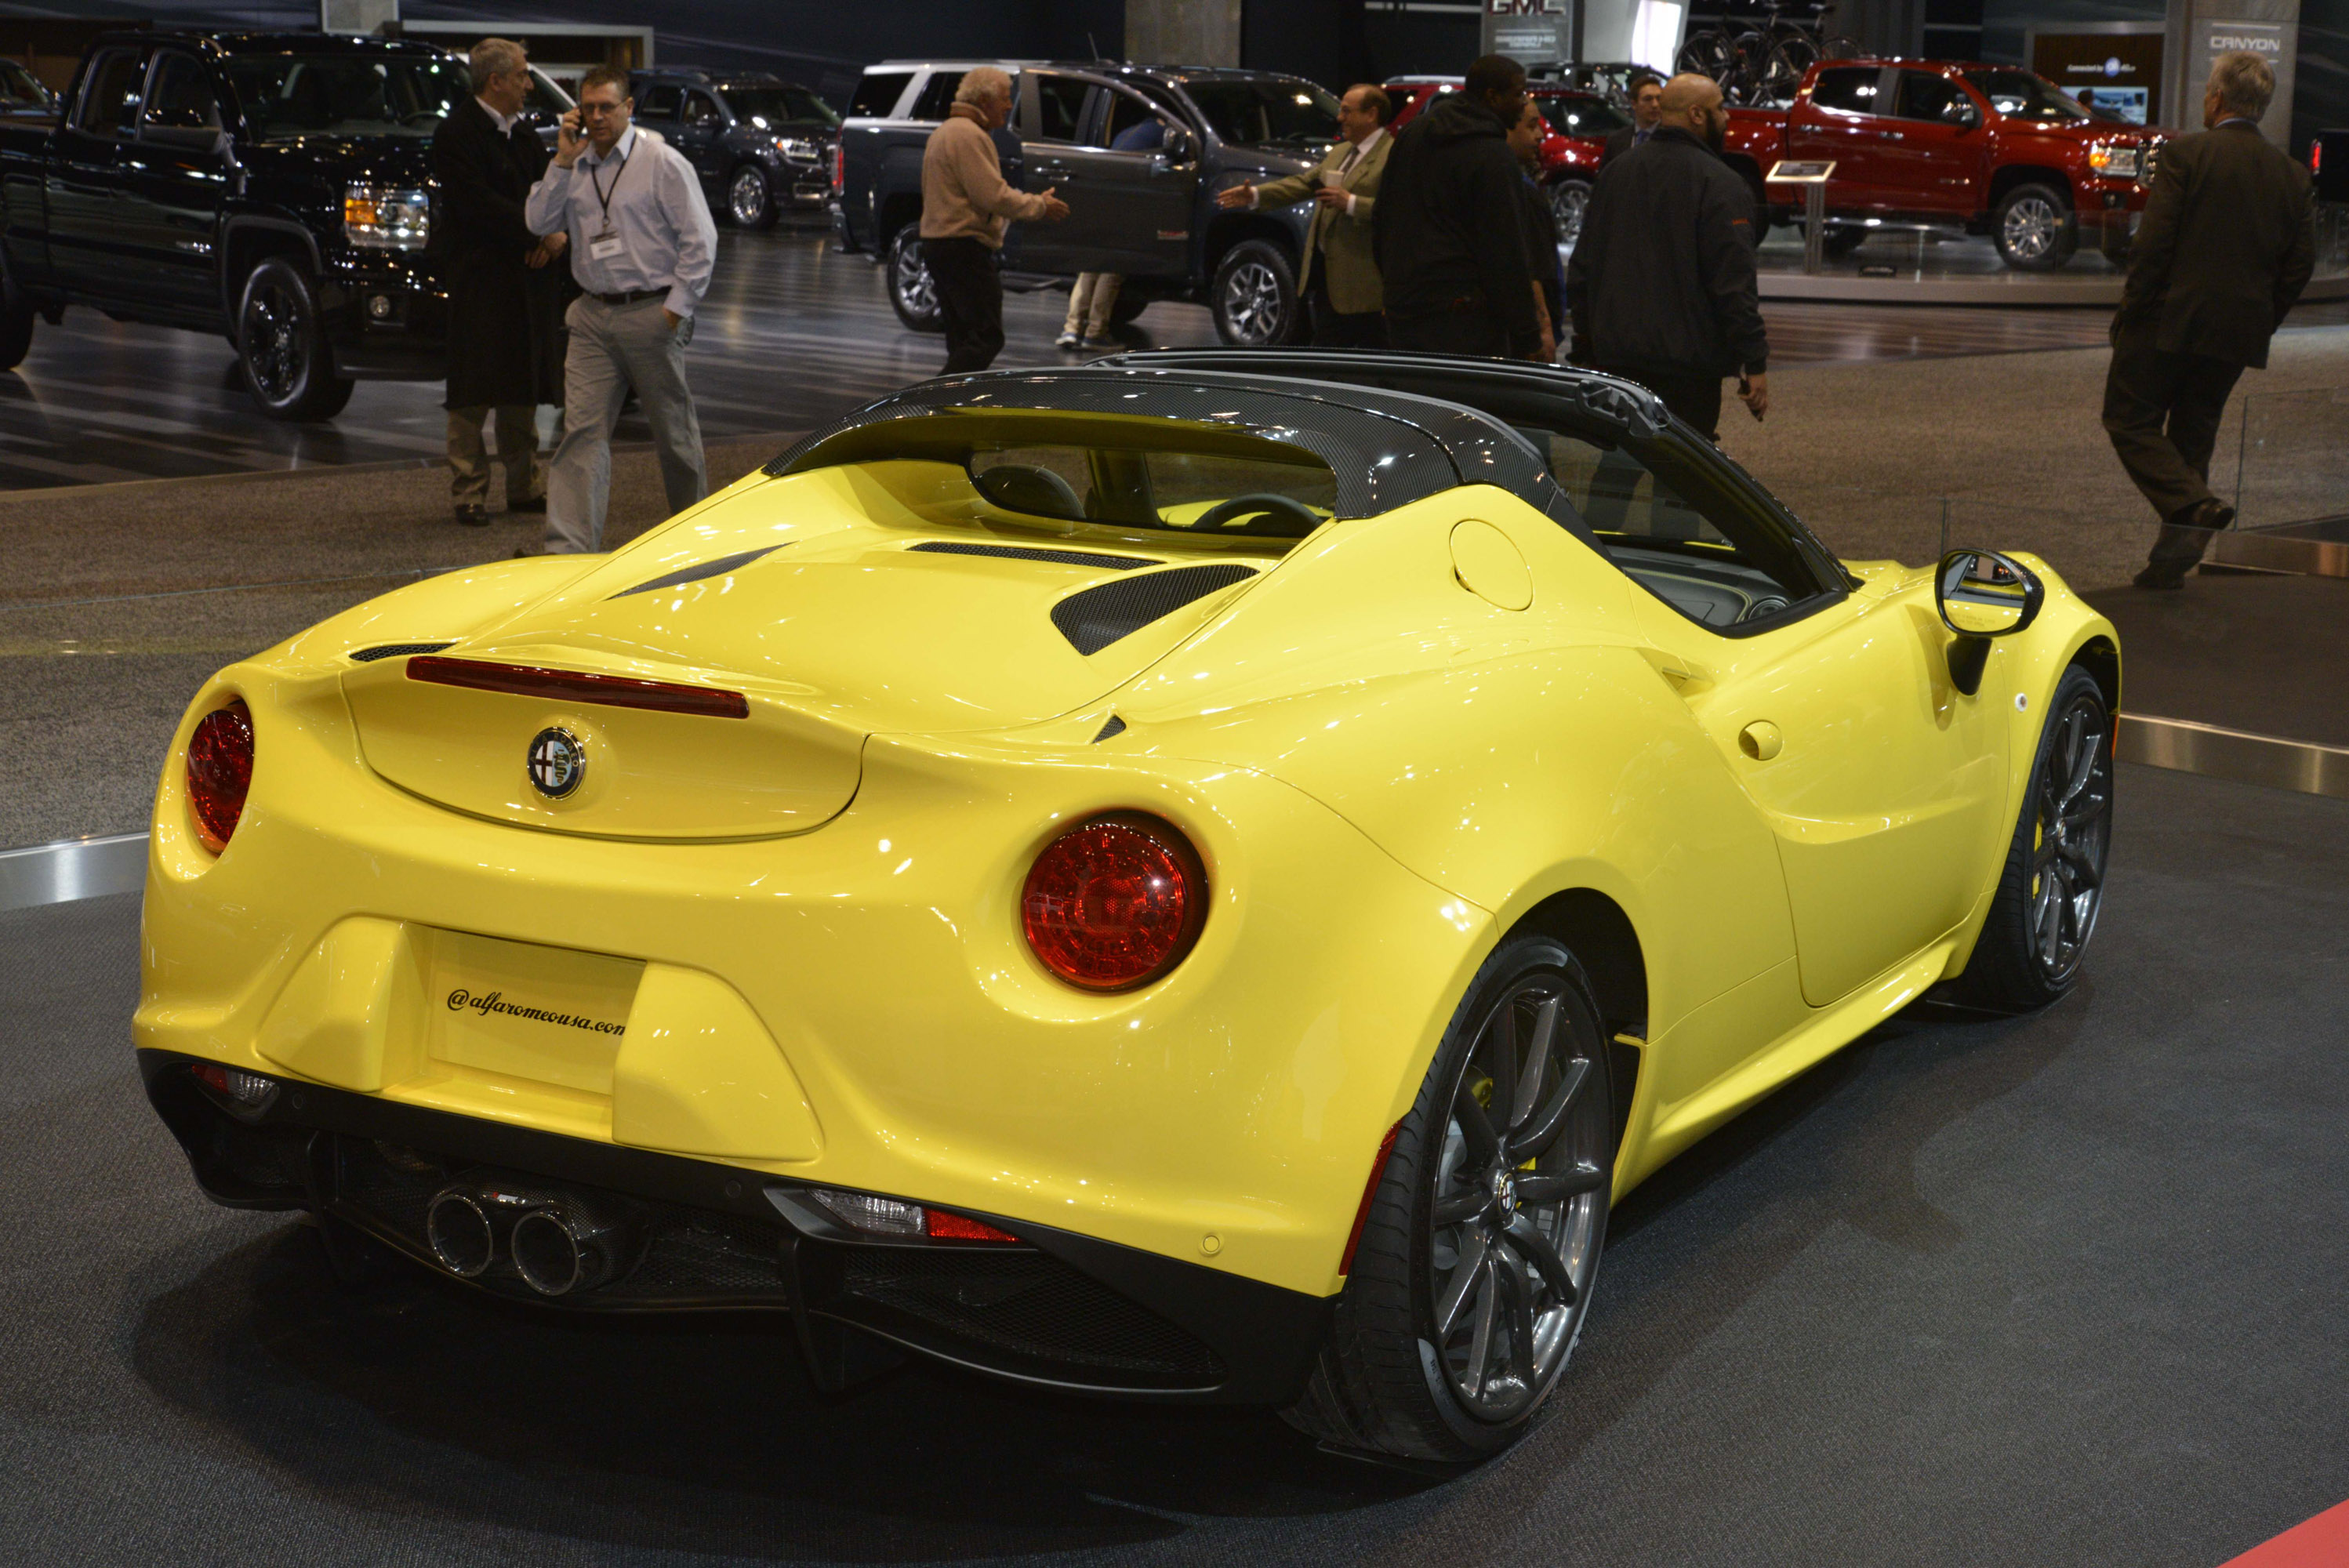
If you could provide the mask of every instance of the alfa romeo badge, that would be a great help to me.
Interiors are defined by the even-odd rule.
[[[558,726],[541,730],[531,741],[526,756],[526,769],[534,789],[549,799],[560,799],[575,791],[584,778],[587,759],[584,745],[574,733]]]

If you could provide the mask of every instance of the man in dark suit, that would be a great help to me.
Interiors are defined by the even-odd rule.
[[[1660,77],[1645,72],[1634,74],[1629,80],[1633,123],[1610,134],[1604,144],[1599,165],[1602,170],[1618,156],[1647,141],[1661,119],[1664,84]]]
[[[2229,52],[2215,60],[2203,102],[2206,132],[2161,144],[2148,200],[2134,244],[2123,302],[2115,318],[2102,420],[2122,463],[2165,524],[2137,586],[2174,591],[2199,560],[2211,532],[2230,525],[2235,513],[2209,489],[2208,469],[2225,404],[2244,367],[2265,367],[2270,340],[2313,273],[2314,238],[2310,174],[2264,139],[2258,127],[2275,89],[2272,69],[2255,54]]]
[[[563,269],[548,266],[568,246],[566,234],[534,235],[524,219],[524,202],[550,156],[534,132],[519,119],[533,82],[520,45],[493,37],[477,44],[470,54],[474,95],[457,104],[435,132],[431,155],[441,198],[429,245],[449,290],[447,366],[448,449],[456,521],[471,525],[486,525],[491,466],[481,435],[485,419],[493,419],[509,512],[544,512],[545,469],[537,447],[536,406],[563,400],[561,327]]]

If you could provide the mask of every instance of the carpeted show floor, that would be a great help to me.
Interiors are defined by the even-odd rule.
[[[0,1560],[62,1563],[548,1563],[977,1561],[1622,1564],[2002,1564],[2209,1568],[2349,1496],[2349,1340],[2339,1325],[2349,1258],[2349,1034],[2341,1022],[2349,903],[2349,805],[2125,767],[2109,904],[2083,985],[2044,1016],[1994,1022],[1913,1012],[1792,1086],[1664,1171],[1619,1210],[1588,1334],[1548,1422],[1506,1461],[1443,1483],[1318,1455],[1268,1414],[1161,1410],[1034,1397],[918,1367],[844,1398],[817,1398],[771,1326],[589,1326],[484,1302],[418,1274],[369,1298],[329,1285],[298,1224],[207,1204],[136,1088],[126,1029],[136,993],[136,899],[124,897],[0,917]]]

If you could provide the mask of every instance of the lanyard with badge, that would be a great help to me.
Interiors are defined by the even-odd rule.
[[[624,248],[623,241],[613,230],[609,205],[624,178],[628,158],[624,156],[620,160],[609,193],[602,186],[599,176],[600,164],[590,169],[590,181],[599,202],[603,219],[601,230],[590,241],[587,248],[589,256],[596,261],[609,261],[620,255]]]

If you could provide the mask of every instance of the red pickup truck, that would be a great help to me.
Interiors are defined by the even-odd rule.
[[[2074,253],[2084,228],[2098,231],[2107,255],[2121,257],[2144,205],[2158,133],[2116,119],[2100,119],[2048,80],[2020,67],[1981,64],[1866,59],[1825,62],[1810,69],[1787,109],[1732,109],[1725,155],[1744,175],[1773,218],[1786,222],[1799,216],[1799,187],[1764,185],[1764,176],[1781,160],[1835,162],[1826,192],[1830,254],[1847,252],[1879,225],[1948,224],[1991,236],[2008,267],[2035,271],[2060,268]]]

